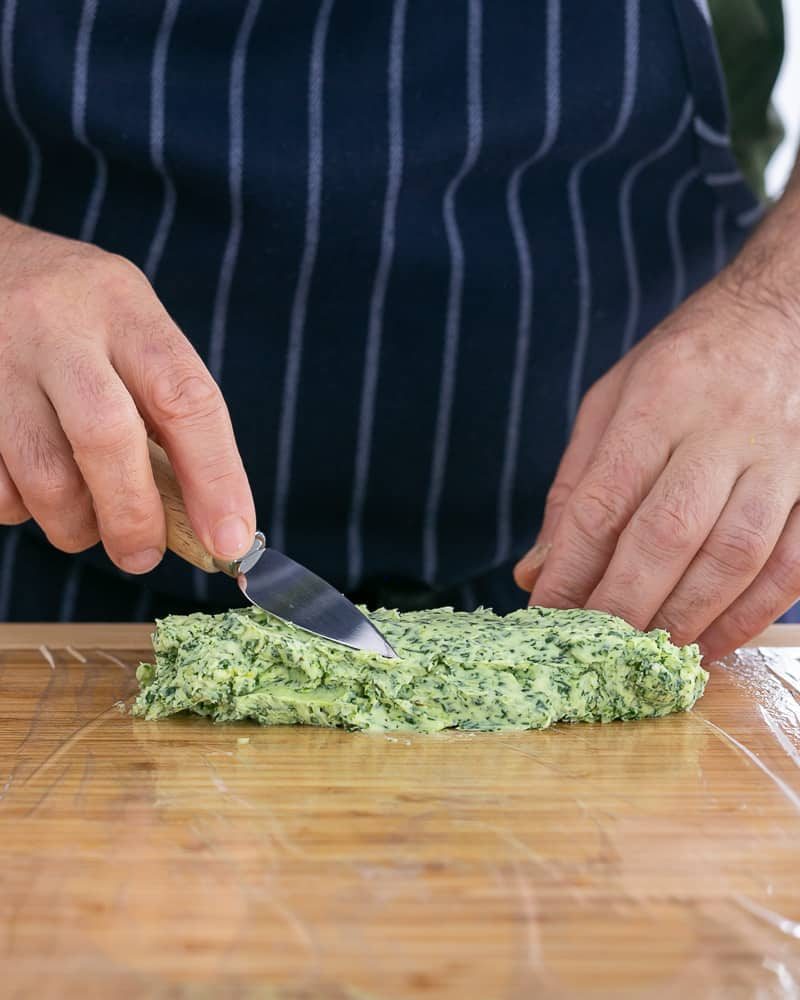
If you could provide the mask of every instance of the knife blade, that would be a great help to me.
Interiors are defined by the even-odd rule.
[[[267,547],[264,534],[257,530],[251,548],[241,559],[225,562],[215,559],[205,548],[195,534],[188,519],[179,484],[167,455],[154,441],[148,440],[149,454],[155,482],[163,501],[167,528],[167,547],[184,560],[208,573],[222,572],[236,581],[240,591],[250,603],[279,619],[315,635],[344,646],[394,658],[397,654],[378,629],[350,600],[329,583],[302,565],[277,550]]]

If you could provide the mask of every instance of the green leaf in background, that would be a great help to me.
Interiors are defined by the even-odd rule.
[[[729,98],[733,152],[742,171],[761,198],[765,198],[764,175],[768,161],[783,137],[783,129],[771,98],[784,53],[784,26],[781,0],[708,0]]]

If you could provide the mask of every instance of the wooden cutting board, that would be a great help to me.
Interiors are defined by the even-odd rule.
[[[642,723],[560,726],[549,731],[514,734],[356,734],[310,729],[262,729],[245,724],[217,728],[195,717],[150,724],[129,717],[136,662],[147,655],[148,629],[134,626],[9,626],[0,627],[0,995],[12,997],[289,998],[456,998],[609,997],[762,998],[796,996],[800,981],[800,649],[746,650],[714,669],[707,694],[692,713]],[[772,630],[764,642],[800,645],[800,630]]]

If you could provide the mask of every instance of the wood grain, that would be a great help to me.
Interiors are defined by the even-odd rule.
[[[181,489],[172,466],[164,450],[152,440],[148,439],[150,458],[155,483],[164,505],[167,533],[167,548],[196,567],[208,573],[215,573],[219,571],[212,554],[208,552],[195,533],[187,516]]]
[[[413,998],[700,997],[789,997],[800,976],[800,713],[791,682],[796,650],[745,651],[714,669],[707,694],[691,713],[635,724],[560,726],[545,732],[510,734],[352,734],[323,730],[211,725],[197,717],[150,724],[130,718],[135,663],[147,654],[147,626],[8,626],[0,628],[0,943],[1,995],[10,997],[237,998],[364,1000]],[[770,633],[770,642],[800,647],[798,629]]]

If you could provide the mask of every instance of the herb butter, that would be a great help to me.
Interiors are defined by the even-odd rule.
[[[658,716],[690,708],[702,694],[709,675],[701,668],[698,646],[675,647],[664,630],[641,633],[622,620],[600,612],[580,610],[565,611],[533,607],[501,617],[484,608],[470,614],[441,609],[403,613],[382,609],[369,614],[399,655],[394,661],[321,640],[253,608],[216,615],[171,616],[157,622],[154,636],[155,664],[141,664],[136,672],[141,688],[133,713],[153,720],[187,710],[224,722],[249,718],[265,725],[296,723],[354,729],[436,731],[450,727],[473,730],[538,729],[559,722],[630,720]]]

